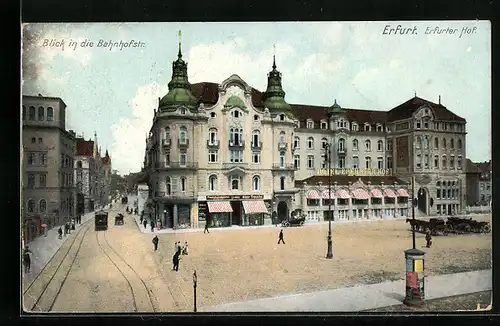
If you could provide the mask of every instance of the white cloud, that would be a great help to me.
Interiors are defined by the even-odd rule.
[[[142,86],[137,89],[135,97],[128,102],[132,109],[132,118],[120,118],[117,124],[111,126],[113,138],[113,142],[110,149],[111,156],[117,158],[113,160],[113,168],[118,170],[122,173],[128,173],[128,171],[139,171],[143,162],[145,151],[145,139],[152,125],[153,114],[158,104],[158,97],[163,97],[168,91],[168,86],[159,84],[155,82],[148,85]]]

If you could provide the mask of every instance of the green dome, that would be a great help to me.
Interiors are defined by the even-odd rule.
[[[226,102],[225,107],[237,107],[244,108],[246,107],[242,99],[239,97],[235,95],[232,95]]]
[[[327,109],[327,113],[330,114],[341,114],[345,112],[341,107],[339,104],[338,105],[335,98],[334,104],[330,107]]]
[[[273,62],[272,71],[268,75],[268,84],[266,92],[264,94],[264,105],[269,108],[270,112],[277,111],[286,113],[293,116],[291,106],[284,100],[285,94],[282,88],[281,77],[281,73],[276,70],[275,58],[273,56]]]

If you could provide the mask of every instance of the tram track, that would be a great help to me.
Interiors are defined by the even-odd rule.
[[[46,272],[53,266],[48,267],[55,255],[49,261],[49,262],[23,293],[24,304],[28,306],[32,312],[50,312],[53,308],[56,301],[66,281],[77,258],[86,235],[93,224],[89,221],[84,224],[85,228],[81,229],[76,235],[68,250],[64,255],[60,263],[56,265],[55,269],[48,281],[44,283],[41,275],[51,274]],[[78,242],[78,246],[74,245]],[[73,252],[71,256],[69,252]]]
[[[126,281],[130,290],[132,296],[134,308],[134,312],[156,312],[157,310],[155,306],[152,294],[152,290],[147,286],[144,280],[130,264],[111,246],[106,237],[106,231],[102,232],[96,231],[96,238],[98,245],[101,250],[120,273]],[[146,297],[144,294],[146,291]]]

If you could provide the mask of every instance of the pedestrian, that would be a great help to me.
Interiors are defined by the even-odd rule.
[[[145,220],[144,219],[143,224],[145,229],[147,229],[147,221]]]
[[[281,243],[279,242],[283,242],[284,245],[285,243],[283,237],[283,229],[281,229],[279,235],[278,245],[279,244]]]
[[[187,241],[186,241],[183,248],[182,253],[184,255],[188,255],[188,245]]]
[[[150,223],[151,228],[151,232],[154,232],[154,222],[152,219]]]
[[[176,251],[181,251],[182,253],[182,246],[180,240],[179,242],[178,240],[177,245]]]
[[[209,226],[209,222],[207,218],[205,225],[204,232],[205,234],[206,232],[210,233],[208,228]]]
[[[155,236],[152,240],[153,245],[154,243],[154,251],[157,251],[158,247],[159,240],[157,236]]]
[[[178,242],[176,241],[174,245],[174,254],[178,249]]]
[[[431,231],[427,231],[427,233],[425,237],[426,243],[426,247],[429,248],[431,247],[432,243],[432,238],[430,232]]]
[[[28,246],[27,246],[24,251],[23,254],[23,261],[25,269],[25,273],[29,273],[30,271],[31,262],[30,255],[31,251],[30,251]]]
[[[141,216],[140,218],[140,222],[142,225],[143,221],[143,216]]]
[[[62,236],[63,232],[61,227],[59,227],[58,231],[58,235],[59,239],[62,239]]]
[[[173,269],[174,271],[178,271],[179,266],[179,262],[181,258],[180,256],[181,252],[180,250],[181,249],[177,250],[173,256]]]
[[[64,225],[64,236],[66,236],[68,231],[67,224],[66,222]]]

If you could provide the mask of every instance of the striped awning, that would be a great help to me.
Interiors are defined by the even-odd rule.
[[[397,196],[393,190],[389,188],[385,188],[387,189],[384,189],[384,195],[385,197],[396,198]]]
[[[229,212],[233,212],[230,202],[225,201],[227,202],[207,202],[210,214],[211,213],[218,213]]]
[[[357,189],[356,189],[352,192],[355,199],[363,199],[361,200],[369,199],[370,197],[369,193],[363,189],[359,188]]]
[[[408,190],[406,190],[402,188],[401,188],[397,190],[397,193],[398,197],[409,197],[409,195],[407,191]]]
[[[375,198],[380,198],[384,197],[384,196],[381,190],[377,189],[372,189],[370,192],[371,196]]]
[[[348,191],[344,189],[341,189],[337,191],[336,194],[337,197],[343,199],[349,199],[350,197],[349,193]]]
[[[268,213],[268,211],[264,202],[265,201],[257,200],[255,201],[242,201],[243,206],[246,214],[251,214]]]
[[[317,190],[309,190],[307,194],[307,198],[310,199],[318,199],[320,198],[319,194]]]
[[[331,196],[330,193],[329,189],[324,189],[326,190],[323,190],[322,194],[322,198],[325,199],[334,199],[335,197],[335,192],[333,189],[331,192]]]

